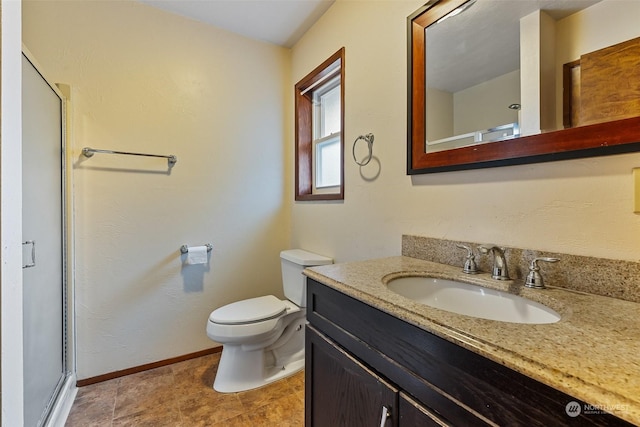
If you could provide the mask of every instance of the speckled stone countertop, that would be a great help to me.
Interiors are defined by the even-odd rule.
[[[492,279],[489,274],[467,275],[462,273],[460,268],[404,256],[315,267],[305,269],[305,275],[341,292],[483,356],[633,423],[640,425],[640,303],[633,302],[558,288],[539,290],[528,289],[515,282],[501,282]],[[458,280],[513,293],[549,306],[563,316],[559,322],[551,324],[520,324],[481,319],[439,310],[413,301],[389,290],[386,285],[394,277],[420,275]]]

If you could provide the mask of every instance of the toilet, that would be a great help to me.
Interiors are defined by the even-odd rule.
[[[209,317],[206,329],[209,338],[223,345],[222,353],[213,386],[216,391],[226,393],[244,391],[260,387],[291,375],[304,368],[304,327],[306,323],[306,282],[302,272],[305,267],[332,264],[332,259],[300,249],[293,249],[280,252],[284,296],[288,299],[282,300],[272,295],[248,299],[228,304],[213,311]]]

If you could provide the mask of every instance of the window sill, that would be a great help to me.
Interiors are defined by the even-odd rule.
[[[344,200],[344,195],[340,193],[332,193],[328,194],[297,194],[295,198],[296,201],[321,201]]]

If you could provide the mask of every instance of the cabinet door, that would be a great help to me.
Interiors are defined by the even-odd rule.
[[[306,397],[305,407],[306,427],[360,427],[383,426],[388,427],[397,426],[398,391],[392,386],[315,330],[308,326],[306,336],[306,350],[307,362],[305,367]]]
[[[402,392],[399,393],[399,427],[413,427],[417,426],[434,427],[443,427],[453,425],[446,422],[422,405],[414,400],[409,396]]]
[[[640,99],[637,95],[640,91],[640,37],[580,56],[580,121],[577,125],[585,125],[639,116],[640,112]]]

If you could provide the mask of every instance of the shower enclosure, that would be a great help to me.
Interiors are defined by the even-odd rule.
[[[67,338],[65,260],[64,121],[64,101],[57,88],[47,82],[24,53],[22,59],[22,105],[23,109],[22,144],[23,300],[24,426],[47,425],[52,411],[69,374],[66,358]]]

